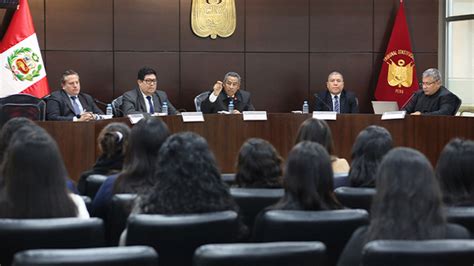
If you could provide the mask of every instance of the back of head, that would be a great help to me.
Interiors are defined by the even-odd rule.
[[[474,205],[474,141],[458,139],[453,139],[446,145],[441,153],[437,163],[436,172],[443,192],[445,204],[453,205]]]
[[[214,156],[210,150],[205,139],[197,134],[189,132],[185,132],[175,134],[169,137],[160,149],[160,155],[157,162],[157,170],[155,174],[157,182],[154,188],[144,200],[142,204],[142,210],[146,213],[177,214],[200,213],[235,209],[235,204],[232,199],[225,184],[221,181],[220,174]]]
[[[282,160],[275,148],[267,141],[259,138],[250,138],[241,147],[238,157],[237,165],[236,182],[239,187],[270,188],[281,187],[281,181],[280,179],[282,174],[281,165]]]
[[[373,201],[371,213],[372,217],[369,229],[369,240],[382,239],[397,239],[416,240],[437,238],[444,237],[445,227],[445,218],[442,210],[441,193],[431,165],[425,156],[416,150],[409,148],[394,148],[383,158],[376,175],[376,183],[377,191]]]
[[[392,136],[385,128],[378,126],[372,125],[361,131],[356,139],[352,149],[352,161],[349,175],[349,179],[353,187],[375,187],[375,173],[379,164],[383,157],[393,146]]]
[[[24,127],[27,128],[33,128],[38,127],[34,122],[27,118],[21,117],[16,117],[9,120],[5,123],[1,129],[0,134],[0,164],[2,160],[4,153],[8,146],[12,137],[19,129]]]
[[[280,202],[275,205],[275,209],[289,209],[312,210],[322,210],[339,208],[340,206],[333,194],[333,174],[330,157],[325,148],[317,143],[308,141],[304,141],[299,143],[291,150],[287,160],[283,178],[285,191],[285,196]]]
[[[66,187],[67,172],[63,161],[56,143],[45,131],[40,128],[29,130],[21,129],[13,138],[7,150],[1,173],[4,179],[5,187],[1,199],[0,216],[12,218],[41,218],[64,217],[71,217],[75,216],[77,211],[75,206],[68,194]]]
[[[108,158],[124,156],[125,151],[128,144],[128,140],[130,133],[130,128],[126,124],[122,123],[111,123],[104,127],[101,131],[98,138],[100,148],[104,156]]]
[[[318,143],[325,147],[328,153],[331,155],[333,154],[333,141],[331,131],[328,125],[324,120],[320,120],[311,118],[304,121],[299,128],[296,139],[295,144],[296,144],[302,141],[310,141]]]
[[[115,193],[139,193],[152,187],[154,184],[153,174],[156,167],[156,162],[160,147],[170,134],[167,126],[161,119],[153,117],[141,119],[132,129],[130,135],[123,169],[123,173],[119,176],[114,189]]]

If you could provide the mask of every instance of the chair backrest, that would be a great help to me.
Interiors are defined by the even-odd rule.
[[[449,222],[458,224],[463,226],[467,229],[468,229],[470,233],[472,239],[474,236],[474,207],[447,207],[445,210],[446,215]]]
[[[105,243],[104,239],[103,220],[96,218],[85,219],[75,218],[55,218],[51,219],[0,219],[0,265],[9,265],[14,254],[19,251],[31,249],[54,248],[74,248],[101,247]]]
[[[123,231],[126,227],[128,217],[134,205],[135,199],[137,198],[137,194],[115,194],[112,198],[107,207],[107,214],[105,222],[106,226],[106,239],[108,244],[116,246],[119,242],[120,236]]]
[[[453,113],[452,114],[453,116],[456,115],[461,106],[462,102],[462,101],[459,97],[455,95],[456,97],[456,107]]]
[[[368,224],[369,220],[368,212],[364,210],[351,210],[346,209],[342,210],[318,211],[300,211],[278,210],[267,211],[257,219],[255,226],[255,240],[262,242],[279,241],[321,241],[326,245],[328,257],[329,265],[335,265],[338,259],[340,254],[354,231],[359,227]]]
[[[426,240],[422,241],[408,240],[378,240],[367,243],[363,250],[363,265],[368,266],[382,265],[387,266],[395,265],[414,266],[441,266],[464,265],[472,265],[474,261],[474,240]]]
[[[91,198],[87,196],[81,195],[80,197],[82,198],[86,206],[88,213],[91,213],[92,211],[92,202]]]
[[[13,265],[20,266],[58,265],[75,265],[106,266],[111,265],[118,266],[135,265],[156,266],[158,263],[158,256],[153,248],[144,246],[132,246],[130,247],[118,247],[96,248],[72,249],[43,249],[23,251],[15,254],[13,262]]]
[[[46,104],[43,100],[28,94],[15,94],[0,99],[0,125],[3,125],[5,122],[14,117],[24,117],[28,118],[32,120],[41,121],[45,121],[46,108]]]
[[[333,182],[334,184],[334,189],[341,187],[346,187],[350,186],[350,182],[348,178],[348,173],[341,173],[339,174],[334,174]]]
[[[357,209],[364,209],[370,212],[372,200],[376,192],[377,191],[373,188],[349,187],[339,187],[334,190],[336,197],[342,205],[348,208]]]
[[[222,173],[221,176],[221,180],[223,181],[230,186],[234,185],[235,181],[235,178],[236,174],[234,173]]]
[[[201,111],[201,103],[209,96],[210,92],[211,91],[206,91],[201,93],[194,98],[194,102],[196,111],[199,112]]]
[[[225,211],[221,212],[184,215],[133,215],[129,217],[127,230],[126,245],[146,245],[154,247],[160,257],[160,265],[164,266],[169,265],[191,265],[193,255],[196,248],[204,244],[213,243],[225,243],[234,242],[237,237],[239,229],[238,216],[236,212],[232,211]]]
[[[94,174],[93,175],[89,175],[86,179],[84,194],[92,199],[94,199],[95,196],[103,183],[107,180],[107,176],[104,175]]]
[[[256,218],[260,211],[269,206],[276,203],[284,194],[284,189],[268,189],[246,188],[231,188],[230,193],[240,208],[240,214],[242,215],[243,221],[249,228],[253,228],[254,222]]]
[[[194,254],[193,265],[196,266],[238,266],[242,265],[263,266],[281,266],[294,265],[303,266],[326,265],[325,244],[315,241],[313,242],[284,242],[262,243],[217,244],[210,244],[199,247]]]
[[[118,97],[111,102],[113,113],[114,117],[120,117],[124,116],[121,108],[123,100],[123,95],[122,95]]]

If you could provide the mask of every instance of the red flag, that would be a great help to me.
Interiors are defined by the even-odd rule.
[[[377,100],[388,101],[397,101],[400,108],[403,107],[413,94],[419,88],[416,74],[414,56],[412,51],[409,33],[405,14],[403,1],[401,0],[393,29],[385,55],[383,59],[383,63],[375,92],[375,97]]]
[[[46,76],[46,73],[32,19],[27,0],[20,0],[18,7],[13,16],[9,26],[3,38],[0,43],[0,97],[4,97],[12,94],[25,93],[41,98],[49,93],[49,88]]]

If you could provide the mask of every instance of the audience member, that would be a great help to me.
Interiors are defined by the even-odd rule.
[[[0,163],[2,162],[4,154],[9,145],[11,140],[14,135],[19,129],[24,127],[29,128],[37,127],[37,126],[34,122],[27,118],[21,117],[16,117],[9,120],[5,123],[1,129],[0,134]]]
[[[376,175],[376,183],[377,191],[372,205],[370,225],[359,228],[353,234],[341,255],[338,265],[360,265],[362,261],[362,251],[365,244],[373,240],[421,240],[450,238],[454,239],[461,238],[469,238],[469,232],[461,226],[447,223],[443,212],[441,192],[432,167],[430,163],[424,155],[417,151],[409,148],[394,148],[383,158]]]
[[[315,111],[334,111],[338,113],[358,113],[358,102],[355,94],[350,91],[344,90],[344,80],[342,74],[338,72],[333,72],[329,74],[327,84],[327,90],[314,94],[316,100]]]
[[[333,192],[333,174],[330,157],[325,148],[317,143],[308,141],[304,141],[299,143],[291,150],[287,159],[283,180],[285,194],[279,202],[266,209],[299,210],[323,210],[340,209],[341,205],[337,200]]]
[[[331,131],[327,123],[323,120],[320,120],[311,118],[304,121],[299,128],[296,139],[296,144],[302,141],[310,141],[318,143],[325,147],[327,151],[331,157],[332,167],[334,174],[347,174],[350,168],[348,163],[346,159],[340,158],[334,155],[334,146]]]
[[[437,164],[436,171],[443,193],[444,201],[447,205],[456,206],[474,206],[474,141],[470,140],[457,139],[452,140],[446,145],[441,153]]]
[[[1,166],[1,174],[4,179],[4,186],[0,193],[0,217],[5,218],[48,218],[73,217],[88,218],[89,216],[85,204],[80,196],[67,192],[66,183],[67,172],[55,141],[42,129],[38,127],[28,129],[24,128],[19,130],[24,132],[18,132],[13,138],[7,149],[5,158]]]
[[[114,122],[109,124],[100,131],[98,138],[99,149],[101,153],[97,159],[92,169],[86,171],[81,174],[78,184],[78,188],[81,193],[85,193],[86,180],[88,176],[96,174],[101,175],[111,175],[119,172],[122,170],[123,162],[130,132],[130,128],[126,124]]]
[[[272,144],[265,140],[257,138],[250,138],[241,147],[238,157],[236,173],[236,184],[238,187],[251,188],[281,188],[281,180],[282,172],[281,167],[282,159]]]
[[[378,166],[383,157],[393,146],[392,138],[390,132],[382,127],[373,125],[366,128],[359,133],[352,148],[352,160],[348,178],[352,187],[375,187],[375,174]]]

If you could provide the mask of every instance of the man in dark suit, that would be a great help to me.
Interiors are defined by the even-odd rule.
[[[171,103],[167,97],[167,94],[163,91],[157,90],[157,72],[153,69],[148,67],[144,67],[139,70],[137,78],[138,88],[134,89],[123,94],[123,98],[121,108],[124,115],[142,113],[161,113],[163,104],[166,102],[168,106],[168,114],[176,114],[178,113],[175,107]]]
[[[344,82],[342,74],[338,72],[333,72],[329,74],[327,84],[327,90],[314,94],[316,101],[315,111],[335,111],[338,113],[357,113],[359,112],[357,99],[354,93],[344,90]]]
[[[102,110],[99,109],[94,102],[93,98],[89,95],[81,92],[79,76],[78,73],[73,70],[67,70],[62,74],[61,81],[62,89],[54,92],[45,98],[47,105],[46,115],[48,120],[75,121],[88,121],[96,119],[98,114],[103,114]]]
[[[228,111],[228,108],[230,101],[233,101],[234,107],[233,113],[239,114],[243,111],[254,111],[255,109],[250,100],[250,92],[240,90],[241,78],[239,74],[234,72],[228,72],[225,76],[223,81],[218,81],[214,84],[213,89],[210,93],[208,97],[201,103],[201,111],[204,113],[216,113],[220,111]]]

